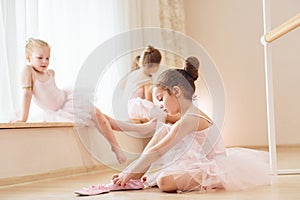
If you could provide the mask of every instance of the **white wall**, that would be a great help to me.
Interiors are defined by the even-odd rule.
[[[300,111],[300,91],[299,93],[300,77],[299,75],[300,71],[300,59],[299,55],[300,49],[300,27],[274,42],[272,44],[272,59],[274,70],[274,78],[275,108],[277,113],[276,118],[277,138],[279,143],[300,143],[300,138],[299,134],[300,126],[300,119],[299,115]],[[293,0],[283,1],[277,0],[272,2],[271,6],[272,12],[272,27],[275,27],[300,12],[300,0]]]
[[[267,145],[267,127],[266,108],[263,47],[260,43],[260,38],[263,32],[262,0],[254,0],[250,1],[240,0],[184,0],[185,7],[187,35],[193,38],[203,45],[215,62],[220,71],[224,82],[226,97],[226,116],[223,135],[228,146],[246,146]],[[300,138],[297,131],[300,127],[300,122],[298,114],[300,110],[299,100],[300,94],[297,89],[300,82],[299,73],[300,60],[298,55],[300,51],[300,29],[297,29],[272,43],[273,57],[273,70],[274,84],[277,139],[277,144],[300,144]],[[300,5],[300,1],[296,0],[290,0],[286,1],[278,0],[271,0],[272,29],[274,28],[299,12]]]

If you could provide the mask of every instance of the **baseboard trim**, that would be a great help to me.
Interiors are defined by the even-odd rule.
[[[96,165],[92,166],[84,167],[69,168],[65,169],[61,169],[45,173],[41,173],[37,174],[22,176],[4,178],[0,179],[0,187],[8,187],[14,185],[24,184],[39,181],[44,181],[46,180],[59,178],[63,177],[72,176],[89,173],[103,171],[111,170],[111,169],[104,165]]]
[[[228,148],[232,148],[237,147],[246,148],[258,150],[268,150],[269,148],[269,146],[267,145],[242,145],[240,146],[225,146]],[[300,144],[278,144],[277,143],[276,148],[299,148],[300,146]]]

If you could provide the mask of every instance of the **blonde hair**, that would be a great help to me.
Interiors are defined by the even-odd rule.
[[[25,48],[25,53],[26,57],[30,56],[34,50],[40,48],[45,47],[49,47],[47,48],[51,49],[50,45],[46,42],[42,40],[33,38],[29,38],[26,43]]]
[[[131,71],[132,71],[136,70],[140,68],[139,63],[139,61],[141,57],[140,55],[137,55],[133,61],[131,67]]]

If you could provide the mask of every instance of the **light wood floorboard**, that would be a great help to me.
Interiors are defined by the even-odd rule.
[[[272,185],[246,191],[232,192],[221,190],[215,192],[207,193],[192,192],[180,194],[168,193],[161,192],[156,188],[152,188],[134,191],[121,191],[108,193],[90,197],[79,197],[73,194],[73,191],[92,184],[109,183],[111,176],[117,172],[110,169],[107,169],[96,172],[48,180],[39,181],[23,184],[8,186],[4,187],[0,187],[0,200],[60,200],[101,199],[114,200],[112,199],[125,200],[133,199],[140,200],[151,200],[155,199],[164,200],[193,200],[197,199],[202,200],[269,200],[296,200],[300,199],[300,175],[284,175],[274,176]],[[280,151],[278,158],[279,158],[279,166],[290,167],[286,165],[292,163],[295,166],[300,166],[299,153],[299,148]]]
[[[156,188],[151,188],[142,190],[130,191],[120,191],[89,197],[79,197],[73,194],[74,190],[79,189],[90,184],[107,183],[114,171],[108,170],[104,172],[93,173],[76,176],[38,182],[1,188],[0,191],[0,200],[68,200],[91,199],[104,199],[111,200],[116,199],[123,200],[136,199],[151,200],[155,199],[168,200],[173,200],[180,199],[185,200],[204,199],[208,200],[212,199],[217,200],[235,199],[252,200],[257,200],[261,199],[265,200],[270,199],[270,200],[281,199],[287,200],[289,199],[294,200],[300,199],[300,175],[281,175],[274,179],[272,185],[259,188],[247,191],[231,192],[220,190],[215,192],[207,193],[192,192],[180,194],[168,193],[161,192]]]

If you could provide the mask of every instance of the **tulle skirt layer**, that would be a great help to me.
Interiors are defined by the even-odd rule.
[[[163,122],[165,121],[166,113],[157,106],[150,101],[138,97],[136,98],[130,99],[128,102],[128,115],[130,119],[147,119],[148,121],[154,118],[159,119],[157,120]]]
[[[157,185],[158,179],[171,176],[178,188],[182,191],[212,191],[218,188],[221,188],[230,191],[239,190],[243,190],[270,184],[269,168],[267,160],[269,155],[265,152],[242,148],[227,148],[227,155],[217,155],[212,159],[208,159],[205,157],[199,157],[199,159],[179,159],[170,165],[165,163],[161,165],[157,163],[150,173],[147,174],[147,185],[152,186]]]
[[[84,98],[77,97],[75,101],[74,98],[74,94],[71,92],[67,92],[66,99],[64,103],[61,108],[55,111],[48,110],[46,111],[45,120],[49,122],[71,122],[76,123],[79,125],[90,126],[94,126],[93,118],[94,108],[92,104]]]

